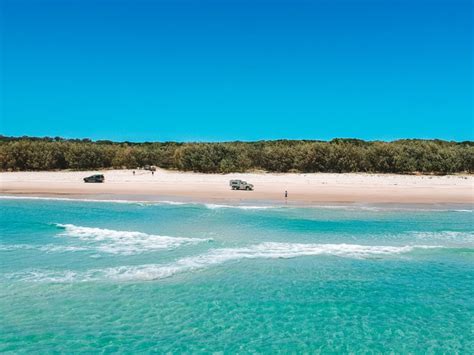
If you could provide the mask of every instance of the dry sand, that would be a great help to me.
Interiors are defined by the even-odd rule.
[[[0,190],[3,195],[53,196],[93,198],[143,200],[173,199],[178,200],[242,202],[262,200],[277,202],[285,202],[284,193],[287,189],[289,203],[363,203],[440,204],[453,203],[472,204],[474,200],[474,179],[473,175],[427,176],[372,174],[282,174],[260,173],[230,174],[223,175],[168,171],[159,169],[153,176],[149,171],[137,170],[135,175],[129,170],[35,172],[0,172]],[[243,179],[255,185],[255,191],[232,191],[228,185],[229,179]],[[81,178],[95,173],[103,173],[107,180],[102,184],[85,184]]]

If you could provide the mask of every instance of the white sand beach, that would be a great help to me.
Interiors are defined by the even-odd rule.
[[[0,192],[5,195],[52,196],[94,198],[99,196],[103,198],[150,199],[168,198],[207,201],[243,202],[252,200],[285,201],[283,192],[288,191],[288,201],[294,203],[322,203],[326,202],[339,203],[457,203],[470,204],[474,202],[474,177],[470,175],[429,176],[423,175],[355,174],[334,174],[320,173],[308,174],[240,173],[228,174],[207,174],[171,171],[160,169],[152,175],[150,171],[136,170],[135,176],[131,170],[77,171],[38,172],[0,172]],[[229,179],[243,179],[255,185],[255,191],[232,191],[229,186]],[[84,183],[82,178],[97,173],[104,173],[106,180],[104,184]]]

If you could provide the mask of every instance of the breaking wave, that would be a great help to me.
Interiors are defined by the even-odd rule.
[[[18,196],[0,195],[0,199],[11,200],[36,200],[55,201],[59,201],[82,202],[90,202],[111,203],[115,203],[132,204],[143,203],[147,201],[143,201],[124,200],[116,199],[97,199],[77,198],[55,197],[33,196]]]
[[[98,199],[78,198],[56,197],[32,196],[18,196],[0,195],[0,199],[9,200],[36,200],[55,201],[78,202],[103,203],[109,203],[128,204],[145,206],[148,205],[152,206],[156,205],[185,206],[203,206],[209,209],[233,208],[247,210],[261,209],[280,208],[284,206],[274,205],[276,206],[265,205],[232,205],[218,204],[195,202],[190,202],[166,200],[147,201],[145,200],[132,200],[110,199]]]
[[[176,274],[190,272],[203,269],[231,261],[236,261],[244,259],[269,259],[282,258],[286,259],[307,256],[327,255],[332,256],[361,259],[387,256],[408,253],[418,249],[431,249],[440,247],[423,245],[405,246],[370,246],[350,244],[308,244],[267,242],[246,247],[236,248],[223,248],[210,250],[208,253],[182,258],[168,264],[150,264],[134,266],[123,266],[100,269],[92,269],[85,272],[65,271],[61,272],[55,271],[50,272],[36,271],[10,275],[9,279],[15,279],[23,281],[48,282],[67,282],[108,280],[117,281],[151,281],[170,277]]]
[[[173,249],[183,245],[195,244],[212,240],[212,239],[191,238],[166,236],[149,234],[135,231],[119,231],[115,230],[98,228],[78,226],[71,224],[54,224],[63,230],[58,236],[77,238],[81,240],[94,245],[96,250],[107,253],[127,255],[135,254],[149,251]]]
[[[424,231],[413,231],[408,233],[412,236],[418,239],[436,241],[464,242],[470,243],[474,243],[474,232],[447,231],[430,232]]]
[[[60,252],[67,252],[86,251],[90,250],[90,248],[78,246],[59,245],[49,244],[44,245],[22,244],[0,244],[0,251],[28,250],[37,250],[43,252],[49,253]]]
[[[254,205],[233,205],[213,204],[204,204],[205,207],[212,210],[217,209],[232,209],[253,210],[258,210],[267,209],[280,208],[283,206],[274,206]]]
[[[101,199],[79,198],[57,197],[33,196],[28,196],[0,195],[0,199],[7,200],[34,200],[55,201],[78,202],[101,203],[107,203],[128,204],[145,206],[148,205],[185,205],[190,204],[186,202],[163,200],[152,201],[142,200],[134,200],[112,199]]]
[[[344,205],[335,204],[335,205],[316,204],[288,205],[277,204],[271,205],[245,205],[219,204],[199,202],[183,201],[161,200],[150,201],[144,200],[103,199],[76,198],[60,197],[30,196],[0,195],[0,200],[43,200],[77,202],[104,203],[110,203],[127,204],[145,206],[149,206],[164,205],[189,207],[198,206],[213,210],[222,209],[256,210],[275,209],[313,208],[318,209],[336,209],[354,211],[383,212],[396,211],[454,212],[473,213],[473,209],[439,208],[429,208],[418,206],[411,207],[407,206],[387,205],[383,206],[379,205],[356,204]]]

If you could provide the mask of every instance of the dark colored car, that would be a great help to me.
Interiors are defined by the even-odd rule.
[[[96,174],[98,175],[94,175],[84,178],[84,182],[89,183],[103,183],[105,179],[104,175],[100,174]]]

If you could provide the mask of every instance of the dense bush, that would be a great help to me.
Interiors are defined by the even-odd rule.
[[[218,173],[241,172],[253,169],[260,169],[273,172],[334,172],[427,173],[444,174],[460,172],[474,172],[474,142],[451,142],[436,140],[401,140],[390,142],[369,142],[353,139],[336,139],[329,142],[313,141],[290,141],[286,140],[250,142],[206,143],[115,143],[110,141],[70,140],[59,138],[32,138],[28,137],[14,138],[0,136],[0,169],[5,170],[42,170],[65,169],[136,168],[145,165],[154,165],[165,168],[208,173]]]

